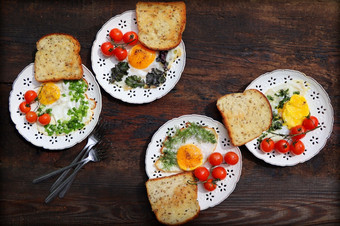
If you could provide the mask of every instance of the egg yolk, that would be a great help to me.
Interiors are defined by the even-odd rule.
[[[306,116],[308,116],[309,112],[309,108],[306,100],[303,96],[295,94],[290,98],[290,100],[289,101],[285,103],[283,108],[282,111],[282,117],[284,121],[284,123],[288,128],[289,129],[298,125],[301,125]]]
[[[142,45],[140,44],[136,44],[130,51],[128,57],[128,61],[131,66],[137,69],[144,69],[148,67],[155,59],[156,55],[156,52],[152,50],[148,49]]]
[[[60,88],[55,84],[51,82],[49,82],[44,84],[43,84],[38,93],[38,98],[41,104],[48,105],[52,104],[60,98]]]
[[[193,170],[202,165],[203,163],[203,155],[201,151],[198,147],[193,144],[185,144],[178,149],[177,154],[177,161],[178,165],[182,170],[187,171]]]

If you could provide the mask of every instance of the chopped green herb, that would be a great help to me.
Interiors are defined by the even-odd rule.
[[[271,101],[275,100],[274,99],[272,96],[268,95],[267,94],[267,99]]]
[[[86,125],[82,121],[85,116],[86,118],[89,107],[89,102],[85,100],[85,94],[87,90],[87,83],[82,79],[78,80],[64,80],[64,83],[69,85],[68,87],[70,91],[68,94],[71,98],[71,101],[79,102],[79,108],[74,107],[68,110],[67,115],[70,115],[70,120],[63,121],[59,120],[54,124],[49,124],[44,127],[49,136],[55,135],[65,134],[81,129]],[[40,105],[37,111],[39,116],[45,113],[51,114],[53,109],[48,108],[44,105]],[[67,95],[63,94],[62,96],[64,97]]]
[[[195,123],[188,123],[187,127],[183,129],[179,129],[177,128],[174,135],[170,136],[164,141],[163,146],[163,155],[161,155],[160,160],[163,164],[165,169],[169,169],[173,166],[177,164],[176,154],[177,153],[173,151],[175,148],[176,144],[183,143],[188,139],[192,137],[193,137],[199,142],[204,142],[213,143],[213,144],[217,142],[215,135],[212,131],[206,129],[202,126],[199,125]]]

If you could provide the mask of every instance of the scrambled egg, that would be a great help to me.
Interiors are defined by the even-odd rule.
[[[309,112],[309,107],[306,100],[303,96],[296,94],[294,94],[290,99],[289,101],[285,103],[281,111],[282,117],[284,121],[284,125],[285,125],[290,129],[298,125],[301,125],[306,116],[308,116]]]

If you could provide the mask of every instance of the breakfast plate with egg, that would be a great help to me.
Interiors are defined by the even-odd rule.
[[[246,89],[256,89],[262,92],[267,98],[272,108],[273,114],[273,120],[272,125],[277,122],[276,119],[282,120],[282,126],[271,132],[265,131],[262,136],[247,143],[246,146],[257,158],[261,159],[270,164],[280,166],[293,166],[299,163],[302,163],[312,158],[320,152],[325,145],[332,131],[334,122],[333,111],[329,96],[322,86],[314,79],[298,71],[292,70],[276,70],[262,75],[253,81]],[[279,141],[283,135],[288,135],[291,129],[297,126],[301,126],[303,122],[309,115],[314,116],[318,119],[318,127],[311,131],[307,132],[305,136],[301,139],[305,148],[304,152],[295,155],[292,150],[285,153],[281,153],[275,149],[268,152],[263,152],[260,147],[260,140],[269,137],[275,142]],[[281,100],[286,98],[286,101]]]
[[[18,131],[26,140],[39,147],[52,150],[59,150],[69,148],[82,141],[92,132],[98,121],[102,106],[102,100],[99,86],[91,72],[83,65],[83,79],[71,81],[64,81],[41,83],[37,81],[34,76],[34,63],[31,63],[20,72],[13,84],[9,99],[9,108],[11,117]],[[35,91],[37,96],[30,106],[31,110],[35,112],[39,115],[39,111],[47,111],[51,116],[49,124],[44,126],[39,122],[29,123],[25,115],[18,106],[25,101],[25,94],[28,91]],[[82,116],[74,117],[74,114],[82,114]],[[77,90],[80,86],[83,91]],[[71,122],[72,125],[64,125]],[[77,128],[72,131],[72,127]]]
[[[207,159],[211,153],[218,152],[224,155],[230,151],[234,152],[240,157],[238,163],[234,165],[222,164],[228,174],[226,178],[217,182],[217,188],[211,192],[204,189],[203,184],[198,184],[198,200],[201,211],[219,204],[229,196],[233,192],[240,177],[242,168],[242,157],[239,148],[232,146],[227,132],[223,124],[206,116],[198,115],[185,115],[180,117],[170,120],[160,127],[153,136],[151,141],[148,146],[145,159],[146,168],[146,172],[149,178],[158,178],[172,175],[187,171],[191,171],[200,166],[204,166],[209,170],[213,167]],[[169,164],[163,157],[165,152],[170,152],[175,153],[174,164]],[[195,158],[185,158],[185,156],[195,156]]]
[[[128,103],[139,104],[148,103],[153,101],[162,97],[172,90],[179,80],[184,69],[186,60],[185,46],[183,40],[176,48],[167,50],[165,59],[166,63],[166,69],[160,60],[165,52],[149,50],[138,42],[135,46],[123,45],[129,54],[124,60],[120,61],[113,57],[109,57],[104,55],[101,50],[101,45],[110,40],[110,31],[114,28],[118,28],[124,33],[132,31],[138,34],[138,30],[135,10],[130,10],[114,17],[107,21],[98,32],[92,46],[91,57],[92,68],[96,76],[97,81],[103,89],[113,97]],[[153,73],[154,71],[163,72],[164,78],[157,86],[139,87],[132,87],[127,85],[127,77],[133,77],[145,80],[148,73]],[[126,74],[121,81],[114,81],[112,71],[124,62],[127,69]]]

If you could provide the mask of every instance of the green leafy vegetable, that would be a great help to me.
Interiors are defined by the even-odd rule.
[[[140,87],[144,87],[145,83],[143,79],[140,77],[136,75],[131,75],[133,76],[128,76],[125,80],[125,82],[129,87],[134,88]]]
[[[166,80],[166,72],[162,71],[158,69],[152,68],[151,72],[149,72],[146,76],[146,83],[148,87],[154,86],[157,87],[161,84],[163,84]]]
[[[117,81],[118,82],[122,81],[123,76],[128,75],[127,70],[128,72],[129,66],[127,62],[120,62],[114,66],[111,70],[111,77],[110,82],[113,83]]]

